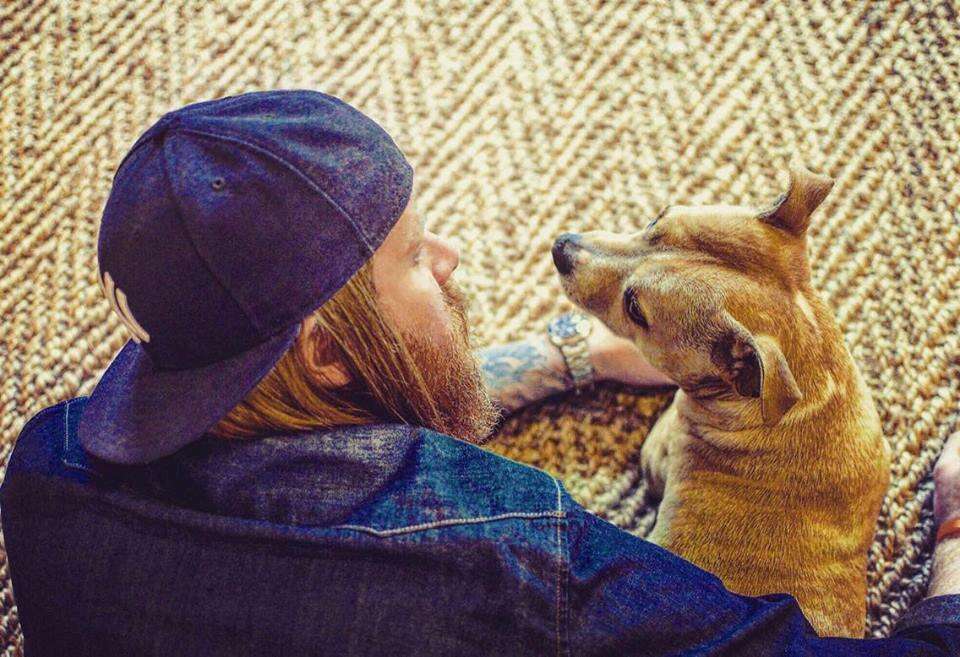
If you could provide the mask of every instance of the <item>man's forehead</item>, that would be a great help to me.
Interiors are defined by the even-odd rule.
[[[425,217],[420,214],[417,210],[414,202],[414,198],[412,195],[405,213],[407,216],[407,229],[410,234],[415,235],[419,235],[425,229]]]

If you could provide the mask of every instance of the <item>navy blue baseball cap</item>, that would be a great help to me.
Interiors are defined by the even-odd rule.
[[[117,168],[99,228],[98,260],[101,289],[133,336],[112,360],[89,397],[77,431],[84,450],[106,461],[131,464],[148,462],[173,453],[202,436],[248,394],[295,342],[303,319],[341,288],[380,245],[406,207],[412,190],[413,171],[400,149],[376,122],[337,98],[312,90],[276,90],[252,92],[191,104],[165,114],[139,137]]]

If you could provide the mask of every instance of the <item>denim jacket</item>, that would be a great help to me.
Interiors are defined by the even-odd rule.
[[[717,578],[665,550],[621,530],[581,507],[554,476],[428,429],[396,424],[381,424],[237,441],[206,437],[175,454],[145,466],[118,466],[88,456],[76,441],[75,429],[87,398],[79,397],[42,410],[25,426],[12,453],[0,494],[3,529],[28,657],[50,655],[739,655],[960,655],[960,595],[923,600],[902,618],[893,637],[882,641],[818,638],[791,596],[780,594],[753,598],[730,593]]]

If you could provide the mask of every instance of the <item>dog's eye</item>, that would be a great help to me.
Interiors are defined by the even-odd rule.
[[[656,215],[652,221],[650,221],[646,228],[648,230],[654,226],[658,223],[660,219],[664,217],[671,207],[670,205],[667,205]]]
[[[634,290],[628,289],[624,294],[624,306],[625,312],[632,322],[643,328],[648,328],[648,323],[636,298]]]

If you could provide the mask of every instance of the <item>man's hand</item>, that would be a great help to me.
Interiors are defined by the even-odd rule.
[[[956,432],[948,439],[934,468],[934,514],[937,528],[945,521],[960,517],[960,432]],[[934,551],[931,581],[927,592],[928,597],[960,593],[960,536],[955,536],[939,541]]]
[[[651,365],[641,353],[634,343],[613,333],[597,318],[591,317],[593,327],[587,340],[591,360],[599,380],[611,380],[635,386],[664,386],[675,385],[674,381]]]

